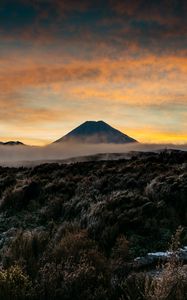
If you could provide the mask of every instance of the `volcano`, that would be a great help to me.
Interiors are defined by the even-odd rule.
[[[103,121],[87,121],[82,124],[61,138],[54,142],[55,143],[69,142],[76,143],[94,143],[92,144],[106,143],[121,144],[138,142],[136,140],[129,136],[112,127]]]

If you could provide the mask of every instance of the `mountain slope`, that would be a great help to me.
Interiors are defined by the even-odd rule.
[[[71,142],[92,143],[109,143],[122,144],[126,143],[137,142],[136,140],[124,134],[118,130],[112,127],[106,123],[102,121],[86,121],[63,137],[54,142],[56,143],[67,142]]]

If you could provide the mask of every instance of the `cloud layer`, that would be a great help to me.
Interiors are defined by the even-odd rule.
[[[0,166],[31,166],[38,165],[42,163],[56,162],[60,163],[64,161],[67,163],[79,161],[86,161],[89,156],[100,154],[106,154],[103,159],[107,159],[107,154],[112,153],[111,159],[120,159],[116,154],[121,154],[121,158],[129,158],[131,155],[131,151],[138,151],[145,152],[149,151],[153,152],[158,151],[165,149],[175,149],[185,151],[187,151],[187,144],[182,145],[166,144],[148,144],[132,143],[120,145],[114,144],[88,144],[64,143],[62,144],[54,144],[44,147],[15,146],[10,146],[0,145],[0,150],[1,154],[0,159]]]

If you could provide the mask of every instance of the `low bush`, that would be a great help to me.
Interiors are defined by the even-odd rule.
[[[19,266],[15,265],[16,266],[12,266],[6,270],[1,269],[0,272],[0,299],[3,300],[24,300],[33,298],[34,300],[34,291],[32,287],[32,284],[29,278],[22,270]]]
[[[186,187],[186,168],[187,154],[179,151],[173,153],[167,152],[161,153],[135,153],[133,157],[126,160],[114,161],[93,161],[63,165],[55,164],[47,164],[32,168],[0,168],[0,264],[2,268],[0,272],[0,299],[56,300],[86,300],[185,300],[187,277],[187,270],[175,256],[164,264],[155,269],[157,262],[147,259],[147,252],[162,251],[166,249],[172,233],[181,223],[184,227],[184,233],[181,238],[185,246],[187,240]],[[172,251],[176,252],[179,246],[176,236],[172,244]],[[133,259],[138,256],[142,256],[139,261]]]
[[[43,251],[44,251],[46,244],[48,240],[48,235],[46,232],[40,231],[38,232],[34,230],[32,231],[20,231],[13,240],[8,248],[5,253],[4,256],[3,262],[6,267],[16,263],[20,265],[25,268],[29,275],[33,277],[37,271],[38,265],[38,261],[41,256]]]

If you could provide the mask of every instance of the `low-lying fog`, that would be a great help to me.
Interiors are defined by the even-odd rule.
[[[127,153],[131,151],[155,151],[163,149],[177,149],[187,151],[187,144],[183,145],[163,144],[143,144],[139,143],[123,144],[118,145],[114,144],[76,144],[70,143],[64,144],[54,144],[47,146],[43,147],[23,146],[0,146],[0,165],[7,166],[25,166],[36,165],[42,163],[48,162],[59,161],[77,157],[79,161],[81,156],[83,161],[85,156],[106,153],[124,153],[124,157],[127,157]],[[76,161],[76,159],[73,160]]]

